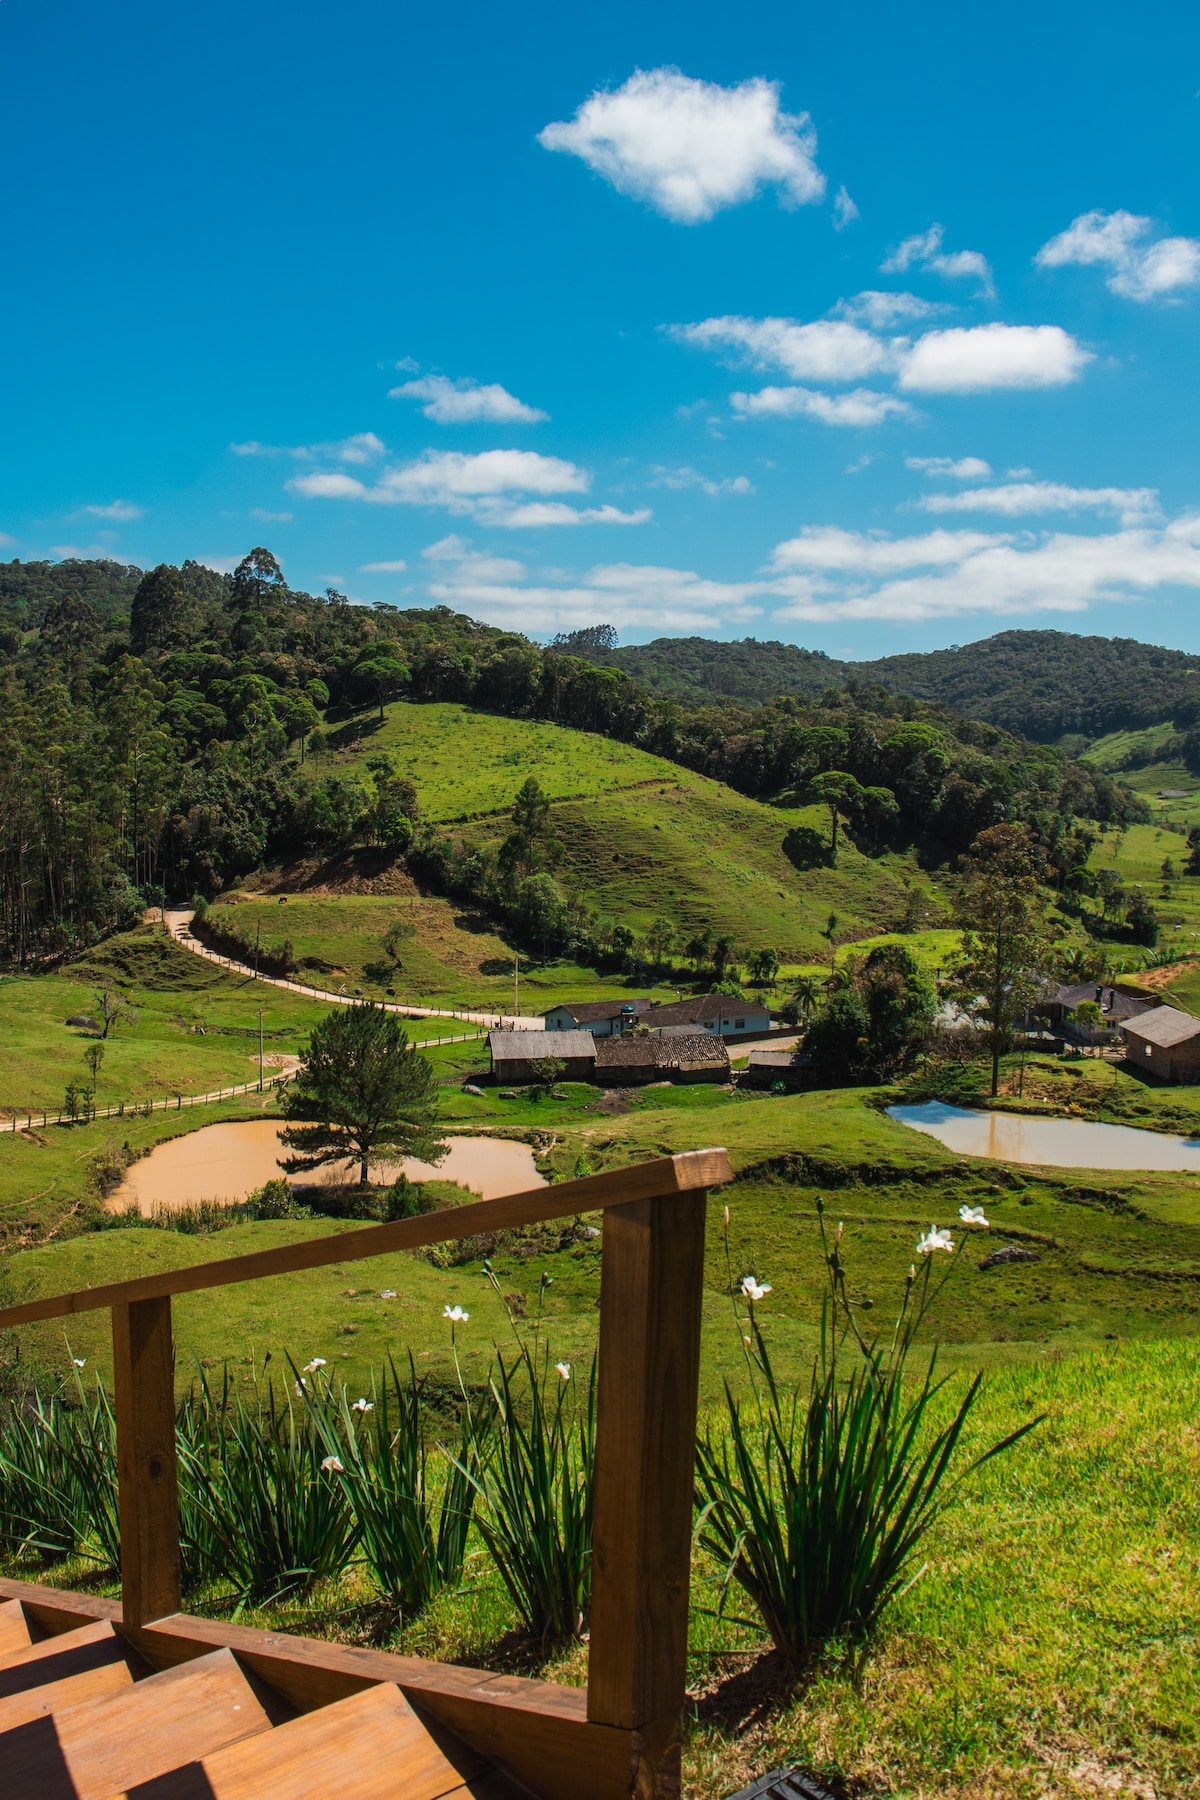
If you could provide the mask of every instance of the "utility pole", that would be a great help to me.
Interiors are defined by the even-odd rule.
[[[258,1091],[262,1093],[264,1079],[263,1068],[264,1064],[263,1053],[263,1009],[259,1008],[258,1012],[259,1026],[259,1074]]]

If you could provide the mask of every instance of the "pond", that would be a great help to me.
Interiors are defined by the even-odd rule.
[[[1003,1113],[964,1109],[933,1100],[921,1105],[889,1106],[887,1115],[910,1127],[931,1135],[955,1153],[1021,1163],[1077,1168],[1176,1171],[1200,1171],[1200,1141],[1147,1130],[1082,1121],[1024,1117]]]
[[[113,1211],[135,1206],[147,1216],[158,1206],[180,1206],[206,1200],[232,1204],[283,1173],[279,1166],[281,1125],[271,1119],[214,1124],[164,1142],[132,1166],[108,1203]],[[391,1182],[402,1172],[414,1181],[437,1179],[455,1182],[486,1199],[525,1191],[545,1184],[535,1165],[533,1150],[525,1143],[491,1137],[449,1137],[447,1157],[435,1167],[413,1158],[372,1167],[373,1182]],[[333,1163],[307,1179],[334,1184],[357,1177],[357,1169]]]

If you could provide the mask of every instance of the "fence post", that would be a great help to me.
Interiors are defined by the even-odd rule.
[[[676,1800],[680,1790],[681,1729],[685,1684],[706,1191],[695,1190],[607,1208],[604,1214],[594,1499],[593,1568],[587,1703],[589,1720],[632,1732],[635,1777],[629,1792],[640,1800]]]
[[[123,1622],[136,1627],[180,1610],[180,1562],[174,1392],[170,1297],[115,1304],[112,1309]]]

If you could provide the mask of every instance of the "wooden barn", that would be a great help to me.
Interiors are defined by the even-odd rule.
[[[565,1064],[563,1080],[592,1081],[597,1044],[590,1029],[547,1031],[542,1030],[490,1031],[488,1039],[492,1076],[497,1081],[518,1084],[536,1081],[535,1061],[546,1058],[556,1058]]]
[[[724,1044],[716,1036],[705,1033],[686,1035],[653,1033],[601,1040],[596,1043],[594,1079],[598,1085],[614,1087],[635,1086],[658,1081],[685,1082],[727,1082],[730,1076],[729,1056]]]
[[[1200,1020],[1169,1005],[1163,1005],[1121,1024],[1120,1029],[1127,1061],[1141,1070],[1168,1081],[1187,1082],[1200,1081]]]

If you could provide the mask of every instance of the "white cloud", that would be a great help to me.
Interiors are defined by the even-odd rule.
[[[734,392],[730,397],[733,408],[740,417],[790,417],[809,416],[829,425],[847,427],[868,427],[880,424],[893,416],[910,416],[913,410],[907,403],[887,394],[864,388],[833,396],[799,386],[769,386],[755,393]]]
[[[693,571],[623,563],[593,567],[576,582],[530,583],[521,564],[502,564],[466,553],[459,559],[447,557],[444,575],[429,584],[432,598],[470,610],[477,617],[537,634],[573,628],[603,619],[622,629],[652,628],[662,631],[714,631],[731,624],[747,623],[762,615],[757,598],[775,590],[770,581],[727,583],[708,581]]]
[[[987,536],[969,532],[936,532],[906,539],[886,539],[829,528],[813,528],[777,548],[772,566],[782,571],[796,569],[794,592],[775,618],[823,623],[864,619],[901,622],[963,616],[1086,611],[1093,603],[1127,601],[1162,587],[1200,588],[1200,515],[1193,513],[1160,528],[1143,525],[1108,534],[1086,535],[1059,533]],[[780,589],[791,579],[785,572]]]
[[[668,328],[676,340],[710,351],[731,350],[742,360],[761,368],[778,367],[797,380],[848,381],[894,367],[896,357],[891,347],[858,326],[841,320],[825,320],[803,323],[781,317],[758,319],[729,315]]]
[[[338,441],[297,446],[272,446],[253,440],[242,443],[231,443],[229,447],[233,454],[244,457],[272,457],[287,456],[299,461],[332,460],[349,465],[364,465],[386,454],[386,445],[373,433],[366,431]]]
[[[931,457],[906,457],[906,465],[909,469],[937,477],[950,477],[956,479],[984,479],[990,477],[992,471],[990,465],[981,458],[969,456],[958,459],[935,456]]]
[[[261,522],[274,523],[281,523],[292,522],[294,516],[291,512],[271,511],[260,508],[253,508],[250,513],[251,517]]]
[[[105,505],[89,504],[82,507],[82,513],[91,517],[119,522],[129,522],[143,517],[142,509],[130,503],[119,499]]]
[[[944,233],[942,225],[935,224],[926,232],[906,239],[881,265],[882,273],[902,272],[915,265],[949,279],[976,279],[980,284],[980,295],[994,298],[994,284],[990,265],[982,253],[970,250],[947,253],[942,250]]]
[[[0,547],[8,548],[16,546],[18,540],[14,537],[6,533],[0,532]]]
[[[1112,292],[1140,302],[1171,296],[1176,290],[1200,285],[1200,239],[1177,236],[1143,242],[1153,228],[1153,219],[1120,210],[1109,214],[1096,210],[1078,216],[1067,229],[1043,245],[1034,259],[1037,266],[1045,268],[1073,265],[1099,265],[1111,270],[1106,283]]]
[[[1123,524],[1135,524],[1160,513],[1156,489],[1082,488],[1043,481],[1005,484],[993,487],[927,495],[917,503],[922,510],[938,513],[984,511],[1011,517],[1055,511],[1099,510],[1118,513]]]
[[[840,231],[861,216],[859,209],[843,184],[839,188],[834,200],[834,229]]]
[[[629,514],[609,505],[578,509],[554,497],[587,492],[592,481],[589,473],[569,461],[528,451],[504,449],[472,454],[428,450],[413,462],[381,470],[373,485],[340,471],[316,471],[291,478],[287,488],[308,498],[357,500],[368,503],[439,506],[453,513],[478,517],[486,523],[507,528],[597,524],[641,524],[652,516],[647,508]]]
[[[429,375],[389,390],[389,398],[398,399],[410,398],[426,402],[422,408],[424,416],[438,423],[451,424],[484,421],[503,423],[547,421],[549,414],[525,404],[499,384],[481,384],[469,377],[455,380],[439,375]]]
[[[976,327],[935,330],[923,335],[904,359],[899,378],[900,387],[909,392],[967,393],[1006,388],[1043,388],[1063,385],[1077,379],[1092,356],[1068,333],[1059,326],[1031,326],[991,323]]]
[[[707,477],[700,472],[688,466],[673,468],[657,465],[652,468],[650,486],[679,490],[697,487],[711,497],[726,495],[744,495],[754,491],[753,485],[746,476],[715,479]]]
[[[195,559],[204,567],[208,568],[218,573],[232,573],[243,559],[242,554],[230,556],[202,555]]]
[[[637,71],[619,89],[594,93],[569,121],[549,124],[538,136],[544,148],[576,155],[623,193],[644,201],[673,221],[690,225],[706,221],[722,208],[748,201],[765,185],[776,187],[784,204],[816,203],[824,196],[825,180],[815,163],[816,139],[807,115],[787,115],[780,110],[778,84],[757,77],[730,88],[687,77],[674,68]]]
[[[365,565],[360,565],[358,572],[379,573],[400,573],[405,571],[408,565],[404,559],[400,560],[372,562]]]
[[[932,316],[946,309],[904,291],[866,290],[846,301],[839,301],[832,311],[835,315],[877,331],[886,329],[891,325]]]

